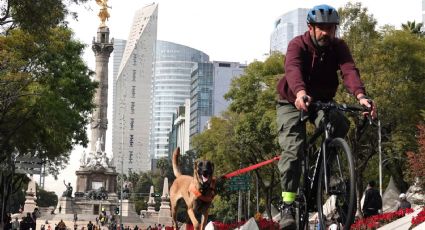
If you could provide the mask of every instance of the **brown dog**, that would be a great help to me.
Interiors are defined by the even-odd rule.
[[[185,202],[187,206],[187,211],[190,219],[193,225],[194,229],[199,230],[197,229],[204,230],[208,217],[208,211],[215,194],[215,179],[213,176],[214,167],[213,163],[207,160],[199,160],[194,162],[194,171],[193,176],[183,175],[181,173],[178,166],[178,159],[180,155],[180,148],[177,148],[173,153],[172,161],[173,171],[176,178],[170,188],[170,197],[171,211],[174,229],[178,229],[176,213],[177,214],[177,201],[182,198]]]

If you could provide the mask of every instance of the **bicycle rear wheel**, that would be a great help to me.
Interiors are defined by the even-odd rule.
[[[322,228],[320,229],[326,229],[328,223],[332,221],[336,221],[342,225],[344,230],[348,230],[353,222],[356,209],[355,175],[354,161],[353,160],[350,148],[344,139],[340,138],[334,138],[327,146],[327,157],[326,161],[328,190],[326,193],[325,182],[325,176],[323,164],[322,163],[319,172],[317,200],[319,222]]]

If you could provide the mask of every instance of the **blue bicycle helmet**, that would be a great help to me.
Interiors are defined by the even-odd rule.
[[[309,10],[307,17],[307,23],[310,24],[339,24],[339,16],[335,8],[332,7],[328,5],[323,4],[323,5],[314,6],[311,10]]]

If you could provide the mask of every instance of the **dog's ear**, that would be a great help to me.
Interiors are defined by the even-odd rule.
[[[214,169],[215,167],[213,162],[211,162],[212,172],[213,173],[214,173]]]
[[[195,160],[193,164],[193,171],[194,175],[197,174],[198,168],[198,162],[199,164],[198,160]]]

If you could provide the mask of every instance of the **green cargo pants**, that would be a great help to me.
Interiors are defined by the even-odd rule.
[[[278,163],[278,167],[280,172],[282,191],[285,192],[296,193],[299,186],[301,173],[302,173],[301,164],[301,160],[304,156],[304,151],[303,147],[306,137],[306,128],[305,124],[297,124],[299,117],[299,112],[294,105],[284,100],[280,100],[277,106],[277,124],[279,144],[282,150],[280,159]],[[342,112],[335,110],[330,113],[330,120],[335,128],[333,136],[338,137],[345,137],[349,128],[349,122]],[[323,117],[323,111],[318,111],[317,114],[309,114],[309,120],[314,123],[316,127],[319,125]]]

